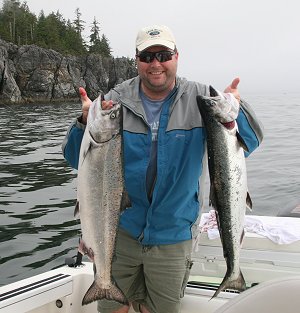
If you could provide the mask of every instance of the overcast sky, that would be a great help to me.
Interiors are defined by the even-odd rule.
[[[227,86],[233,78],[239,76],[241,79],[240,90],[248,93],[283,92],[300,92],[300,0],[187,0],[183,1],[173,0],[153,0],[149,1],[133,0],[87,0],[83,1],[75,0],[26,0],[30,10],[38,15],[42,9],[47,14],[58,11],[67,19],[74,20],[76,7],[80,9],[88,34],[94,17],[100,24],[101,31],[106,35],[109,40],[114,56],[134,57],[136,34],[139,28],[154,24],[165,24],[171,28],[175,36],[180,56],[178,74],[189,79],[212,85],[221,90]]]

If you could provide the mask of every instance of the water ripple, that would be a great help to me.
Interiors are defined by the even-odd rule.
[[[61,144],[71,120],[80,113],[80,104],[65,104],[63,105],[48,105],[0,106],[0,112],[2,120],[0,127],[0,213],[1,218],[0,227],[1,270],[0,285],[6,284],[41,272],[56,267],[64,262],[64,259],[68,253],[75,255],[80,231],[79,222],[73,218],[76,195],[76,173],[64,160],[61,151]]]

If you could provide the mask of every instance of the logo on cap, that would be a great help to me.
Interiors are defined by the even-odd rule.
[[[149,35],[152,36],[159,35],[160,33],[160,31],[156,30],[149,32]]]

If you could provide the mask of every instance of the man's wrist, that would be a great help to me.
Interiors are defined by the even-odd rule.
[[[87,121],[87,118],[84,114],[80,114],[82,115],[78,117],[78,122],[82,124],[86,125]]]

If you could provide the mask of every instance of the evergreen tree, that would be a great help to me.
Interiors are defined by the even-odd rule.
[[[35,43],[40,46],[46,48],[47,48],[47,42],[46,44],[47,32],[48,32],[46,18],[43,10],[42,10],[39,15],[37,23],[35,30]]]
[[[21,15],[19,19],[18,20],[18,29],[20,29],[20,34],[22,39],[22,43],[29,44],[35,43],[34,42],[34,29],[37,22],[37,19],[35,14],[31,13],[28,6],[26,2],[23,2],[21,6]]]
[[[3,6],[1,10],[0,11],[0,38],[1,38],[7,41],[12,41],[12,21],[10,12],[10,8],[8,5],[9,1],[8,0],[4,0]]]
[[[101,48],[100,31],[99,23],[97,21],[95,17],[91,28],[90,41],[89,51],[93,53],[100,53]]]
[[[94,18],[91,29],[90,40],[91,45],[93,45],[98,41],[100,41],[100,29],[99,24],[95,17]]]
[[[42,9],[38,17],[30,12],[29,8],[25,0],[22,4],[19,0],[3,0],[2,8],[0,8],[0,38],[14,43],[18,45],[27,44],[35,44],[42,47],[53,49],[64,54],[70,54],[81,55],[90,52],[99,53],[104,56],[111,57],[111,50],[108,39],[104,34],[100,35],[100,29],[99,24],[95,17],[92,24],[91,31],[89,38],[89,47],[87,47],[85,42],[82,37],[85,22],[81,18],[81,13],[78,7],[75,12],[75,19],[72,23],[69,19],[67,22],[58,11],[55,13],[53,12],[46,16]]]
[[[81,17],[82,13],[81,15],[80,11],[78,7],[75,11],[76,17],[77,18],[73,21],[76,32],[80,35],[81,39],[82,32],[84,29],[84,23],[85,23],[82,19],[81,21]]]
[[[47,36],[46,40],[47,48],[50,48],[57,51],[62,51],[63,49],[63,43],[60,36],[60,29],[64,27],[63,26],[57,18],[56,14],[52,13],[47,16],[45,20],[46,22],[46,27],[48,35]]]
[[[102,56],[109,57],[111,56],[111,49],[109,45],[109,42],[106,36],[103,34],[100,40],[100,29],[99,24],[94,16],[94,20],[91,29],[90,40],[90,44],[89,51],[93,53],[98,53],[102,55]]]
[[[100,52],[103,56],[110,57],[111,55],[111,49],[110,47],[108,38],[103,34],[102,33],[101,42],[101,52]]]
[[[85,46],[85,45],[81,37],[82,36],[79,36],[77,31],[74,27],[70,20],[68,20],[67,23],[67,34],[65,38],[65,42],[68,53],[72,54],[77,55],[85,54],[87,52]]]
[[[5,15],[8,22],[5,26],[8,27],[9,31],[9,40],[15,43],[16,43],[16,22],[18,14],[18,10],[20,6],[20,2],[16,0],[4,0],[3,5],[3,9],[2,9]]]
[[[34,26],[36,22],[36,16],[30,12],[26,2],[20,4],[20,2],[16,0],[4,0],[2,9],[0,13],[0,25],[1,27],[0,36],[4,39],[20,45],[21,44],[28,44],[34,42],[33,34]]]

